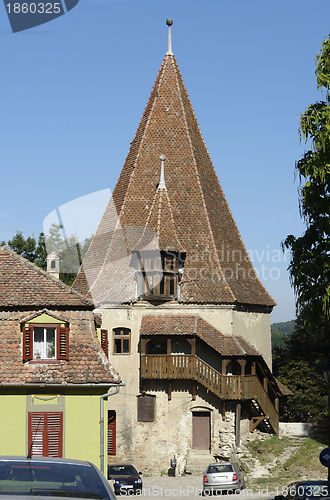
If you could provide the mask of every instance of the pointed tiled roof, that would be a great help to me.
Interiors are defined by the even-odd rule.
[[[118,217],[121,228],[129,226],[145,226],[151,220],[150,207],[154,201],[159,181],[159,154],[166,154],[166,194],[169,204],[161,204],[164,209],[160,227],[154,222],[153,226],[167,246],[177,247],[178,241],[186,251],[186,257],[181,285],[180,301],[186,303],[231,303],[261,305],[272,307],[276,304],[257,277],[222,190],[201,133],[174,55],[166,53],[144,112],[109,204],[104,214],[89,251],[89,265],[97,268],[92,281],[102,274],[102,262],[106,262],[110,230],[105,229]],[[84,291],[83,274],[73,284],[77,290]],[[170,212],[165,222],[165,208],[170,207]]]
[[[0,247],[0,306],[2,310],[7,308],[18,307],[66,307],[91,309],[93,303],[88,299],[76,291],[75,291],[40,268],[22,257],[6,246]]]
[[[186,252],[179,241],[173,218],[172,210],[167,192],[165,189],[157,189],[155,195],[146,223],[146,226],[154,231],[157,239],[159,250],[163,251],[182,252]]]

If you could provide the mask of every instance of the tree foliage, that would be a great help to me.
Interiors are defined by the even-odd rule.
[[[46,270],[47,266],[46,260],[47,254],[44,233],[40,232],[39,236],[37,241],[33,234],[30,238],[30,236],[25,239],[21,231],[17,231],[14,237],[6,243],[5,241],[1,242],[1,245],[5,245],[5,244],[17,253],[44,270]]]
[[[323,320],[314,325],[312,332],[305,322],[302,312],[297,321],[295,330],[292,335],[288,337],[284,346],[280,345],[274,348],[273,355],[273,370],[276,377],[293,392],[293,396],[288,397],[286,401],[281,404],[280,413],[281,419],[285,421],[302,422],[310,422],[316,419],[326,418],[328,410],[327,395],[329,388],[324,379],[322,369],[330,351],[330,328],[327,320]]]
[[[306,226],[304,234],[297,238],[290,234],[283,243],[283,247],[289,249],[291,253],[291,259],[289,268],[290,278],[296,294],[297,314],[304,310],[305,321],[312,325],[315,318],[330,317],[330,41],[327,37],[322,45],[322,50],[316,58],[317,69],[316,67],[317,87],[323,91],[324,99],[309,106],[300,118],[300,139],[310,143],[310,148],[296,164],[296,173],[300,181],[298,192],[300,212]]]
[[[47,270],[47,255],[54,251],[60,256],[60,279],[66,284],[71,286],[75,278],[84,257],[88,249],[91,242],[92,236],[79,243],[78,239],[76,235],[72,235],[68,237],[64,237],[62,229],[64,228],[59,224],[52,224],[46,237],[43,232],[40,233],[37,241],[33,234],[25,239],[21,231],[17,231],[14,237],[7,242],[1,242],[1,245],[7,244],[13,250],[17,253],[44,270]]]
[[[330,39],[326,38],[316,59],[316,70],[317,88],[321,90],[323,99],[309,106],[300,118],[300,139],[308,143],[310,147],[296,163],[296,175],[300,181],[298,192],[300,213],[306,228],[301,237],[289,235],[283,243],[283,248],[290,249],[291,257],[289,268],[290,278],[295,291],[298,318],[294,333],[287,339],[285,347],[279,346],[274,349],[273,366],[276,376],[295,394],[282,406],[282,419],[292,421],[310,421],[316,418],[326,417],[328,411],[327,404],[327,395],[329,388],[323,379],[322,369],[330,353],[330,326],[329,322],[330,312]]]

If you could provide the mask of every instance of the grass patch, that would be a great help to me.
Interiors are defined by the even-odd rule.
[[[273,462],[274,457],[279,457],[290,445],[293,440],[287,437],[280,438],[274,435],[269,438],[265,440],[261,441],[256,440],[249,443],[245,445],[253,456],[258,459],[261,465]]]
[[[328,471],[319,461],[319,453],[328,446],[324,444],[320,438],[316,440],[308,438],[300,439],[285,437],[280,438],[273,436],[268,439],[261,441],[256,440],[245,445],[247,447],[253,458],[257,458],[261,466],[271,466],[270,472],[270,476],[258,478],[248,478],[247,483],[248,487],[253,488],[267,486],[270,488],[286,486],[293,481],[305,480],[326,480]]]

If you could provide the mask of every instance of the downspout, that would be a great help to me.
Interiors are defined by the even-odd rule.
[[[115,391],[105,394],[100,397],[100,469],[103,474],[104,474],[104,400],[111,396],[116,395],[119,391],[121,386],[125,386],[127,382],[122,382],[118,384],[109,384],[110,387],[116,387]]]

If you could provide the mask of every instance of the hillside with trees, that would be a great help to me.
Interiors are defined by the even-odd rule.
[[[305,231],[299,238],[289,234],[283,242],[283,250],[288,249],[291,255],[289,269],[290,279],[296,295],[297,323],[294,331],[284,344],[274,348],[273,365],[275,376],[295,394],[282,406],[281,419],[288,421],[303,421],[307,422],[326,417],[328,412],[327,403],[327,394],[330,388],[324,381],[322,369],[330,353],[330,329],[329,325],[330,311],[330,40],[326,38],[316,59],[316,73],[317,88],[321,89],[323,99],[309,106],[305,112],[301,114],[299,131],[301,140],[310,143],[310,147],[296,163],[296,176],[299,181],[298,199],[301,216],[305,225]]]

